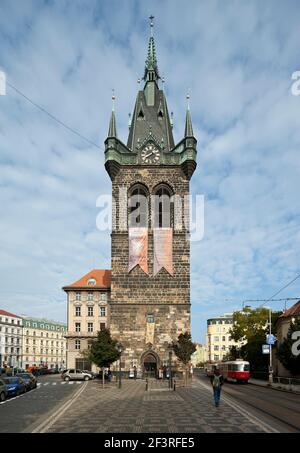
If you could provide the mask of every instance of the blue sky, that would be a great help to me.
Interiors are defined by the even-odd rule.
[[[169,110],[174,112],[174,137],[179,142],[184,131],[185,95],[190,90],[194,132],[198,140],[198,166],[191,183],[192,193],[205,195],[205,233],[202,241],[192,243],[191,260],[192,333],[195,340],[203,342],[207,318],[240,308],[244,299],[268,298],[299,273],[300,239],[299,225],[300,211],[299,189],[300,97],[291,95],[292,73],[300,68],[299,35],[300,9],[298,1],[156,1],[149,2],[125,1],[64,1],[0,0],[0,68],[7,74],[7,81],[73,128],[102,147],[107,133],[111,104],[111,88],[116,91],[116,111],[119,137],[126,142],[128,113],[132,111],[138,86],[137,79],[143,75],[149,34],[148,15],[155,15],[155,35],[159,69],[164,78]],[[93,267],[110,268],[110,234],[96,229],[96,199],[101,194],[110,193],[111,183],[105,171],[103,152],[66,130],[7,87],[7,96],[0,96],[0,188],[1,215],[0,230],[0,307],[17,312],[66,321],[66,299],[60,287],[74,281]],[[282,293],[279,297],[300,296],[300,279]],[[273,303],[273,308],[283,308],[283,303]]]

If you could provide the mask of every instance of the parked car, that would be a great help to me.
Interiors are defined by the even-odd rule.
[[[26,390],[30,390],[36,388],[37,386],[37,379],[32,373],[26,372],[22,372],[24,373],[19,373],[15,376],[20,377],[25,381],[26,389]]]
[[[64,381],[77,380],[84,380],[86,381],[92,379],[90,374],[77,369],[68,369],[64,371],[61,376]]]
[[[3,402],[6,398],[8,393],[7,390],[6,386],[3,380],[4,379],[0,379],[0,402]]]
[[[21,394],[26,392],[26,385],[24,379],[20,377],[4,377],[3,380],[5,384],[7,390],[8,396],[12,396],[13,395],[17,396]]]
[[[96,379],[94,378],[98,375],[97,374],[89,370],[81,370],[84,371],[82,372],[87,374],[90,375],[91,379]]]

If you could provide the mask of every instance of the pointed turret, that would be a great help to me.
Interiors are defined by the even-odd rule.
[[[174,143],[171,124],[168,111],[165,95],[163,90],[159,89],[158,82],[160,78],[158,70],[154,39],[153,36],[153,21],[154,17],[150,16],[150,23],[151,35],[149,40],[148,53],[146,61],[144,77],[145,83],[144,89],[139,91],[137,97],[132,119],[127,145],[129,149],[135,152],[141,148],[147,141],[152,140],[163,152],[169,152],[174,147]]]
[[[116,120],[115,115],[115,110],[114,105],[115,97],[113,93],[112,100],[112,111],[109,125],[108,138],[114,137],[112,138],[117,138]]]
[[[157,62],[155,46],[155,43],[153,35],[153,28],[154,24],[153,23],[154,16],[150,15],[150,26],[151,34],[149,40],[148,51],[147,58],[145,64],[145,68],[143,80],[147,83],[148,82],[155,82],[159,79],[160,79]]]
[[[191,115],[190,111],[189,102],[189,95],[187,95],[187,100],[188,102],[186,116],[185,128],[184,137],[194,137],[192,123]]]

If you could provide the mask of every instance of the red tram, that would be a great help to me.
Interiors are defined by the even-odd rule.
[[[234,361],[222,362],[218,363],[218,367],[221,373],[226,381],[239,382],[243,382],[247,383],[250,377],[250,366],[249,362],[241,360],[236,360]]]

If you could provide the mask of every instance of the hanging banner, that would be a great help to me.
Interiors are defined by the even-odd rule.
[[[148,228],[140,228],[136,227],[134,228],[129,228],[129,259],[128,272],[130,272],[136,265],[140,265],[141,269],[146,273],[148,273],[148,258],[147,254],[148,248]]]
[[[164,267],[169,274],[173,275],[173,252],[172,248],[173,242],[173,232],[172,228],[156,228],[153,230],[154,250],[154,276],[158,273],[160,269]]]

